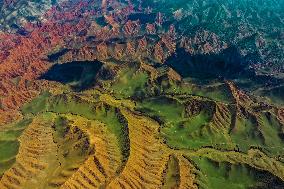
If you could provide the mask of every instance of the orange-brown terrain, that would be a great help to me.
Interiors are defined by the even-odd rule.
[[[139,0],[127,1],[121,0],[91,1],[46,1],[34,2],[18,0],[1,2],[0,26],[0,189],[37,189],[60,188],[84,189],[101,188],[125,189],[142,188],[217,189],[221,188],[244,189],[284,188],[284,116],[282,55],[283,41],[279,40],[282,34],[283,25],[279,9],[282,3],[264,4],[232,5],[230,0],[211,4],[207,1],[147,1]],[[262,12],[272,8],[276,9],[268,18]],[[45,8],[38,9],[37,2]],[[256,15],[255,20],[249,19]]]

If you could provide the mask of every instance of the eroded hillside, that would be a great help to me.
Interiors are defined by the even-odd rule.
[[[1,33],[0,40],[0,170],[0,189],[73,188],[78,189],[105,188],[191,188],[217,189],[222,188],[242,189],[261,188],[284,189],[284,124],[282,56],[279,52],[283,45],[278,35],[283,29],[281,14],[277,8],[283,6],[277,2],[271,6],[251,3],[250,8],[241,3],[234,7],[228,2],[211,4],[206,1],[190,1],[184,6],[185,1],[179,1],[175,4],[159,1],[68,1],[54,6],[45,13],[45,20],[25,25],[25,34]],[[232,31],[231,26],[242,23],[249,23],[252,29],[250,34],[256,38],[245,36],[238,30],[233,31],[231,41],[225,38],[224,32]],[[221,28],[213,28],[214,24],[228,22],[234,18],[239,18],[225,31]],[[250,43],[260,45],[263,40],[277,46],[273,54],[268,53],[269,46],[254,46]],[[257,15],[258,20],[274,19],[272,23],[267,22],[260,24],[243,15]],[[264,6],[277,11],[271,16],[261,14]],[[273,27],[275,34],[272,40],[268,29],[254,32],[262,27]],[[273,59],[275,64],[264,64]],[[212,23],[209,17],[213,17],[216,21]],[[261,34],[266,36],[260,41]]]

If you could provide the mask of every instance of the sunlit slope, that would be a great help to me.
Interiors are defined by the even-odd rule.
[[[66,1],[44,0],[36,1],[14,0],[0,1],[0,189],[72,188],[76,189],[103,188],[155,188],[250,189],[284,189],[284,165],[283,48],[283,0],[224,0],[220,1],[200,0],[111,0]]]
[[[240,90],[230,81],[225,82],[217,81],[209,83],[198,84],[193,80],[181,81],[177,73],[170,69],[156,69],[142,63],[134,67],[129,64],[122,65],[118,68],[114,65],[104,65],[102,69],[114,69],[112,79],[102,79],[99,74],[95,78],[96,84],[90,89],[78,91],[73,91],[74,82],[62,84],[58,83],[58,88],[50,91],[46,91],[29,103],[23,106],[21,110],[24,120],[1,131],[2,140],[13,141],[18,147],[12,152],[7,153],[7,157],[3,157],[1,162],[11,161],[2,170],[1,187],[6,188],[161,188],[206,188],[211,189],[223,187],[238,188],[282,188],[284,176],[283,149],[283,122],[277,107],[261,103],[258,99]],[[14,134],[17,124],[19,128],[19,134]],[[80,83],[80,78],[74,83]]]

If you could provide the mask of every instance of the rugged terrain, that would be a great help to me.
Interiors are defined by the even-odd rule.
[[[36,22],[28,22],[19,28],[10,29],[11,23],[19,23],[8,18],[6,13],[1,13],[3,25],[0,42],[0,188],[24,188],[28,189],[45,188],[193,188],[216,189],[220,188],[247,189],[284,188],[284,130],[283,41],[283,1],[241,1],[236,4],[232,1],[180,1],[80,1],[54,2],[44,1],[36,3],[54,6],[47,10],[41,9]],[[27,11],[16,18],[35,16],[34,12]],[[1,3],[7,13],[15,11],[10,5]],[[19,1],[14,1],[24,9],[37,11]]]

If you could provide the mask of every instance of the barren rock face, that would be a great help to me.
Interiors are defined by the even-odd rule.
[[[281,110],[278,110],[278,114],[279,118],[283,123],[284,119],[284,110],[283,109],[279,109]]]
[[[0,18],[1,30],[14,33],[17,32],[23,34],[25,34],[25,28],[24,26],[30,23],[35,23],[40,22],[44,20],[44,15],[51,7],[57,3],[57,1],[50,0],[34,1],[26,1],[18,0],[6,1],[7,0],[3,1],[2,6],[0,3],[0,11],[1,9]]]
[[[70,188],[88,189],[99,188],[178,188],[203,189],[236,188],[284,188],[284,129],[283,40],[283,3],[279,1],[229,1],[189,0],[166,1],[162,0],[148,1],[139,0],[125,1],[120,0],[36,1],[20,1],[0,1],[0,189],[21,188],[25,189]]]

